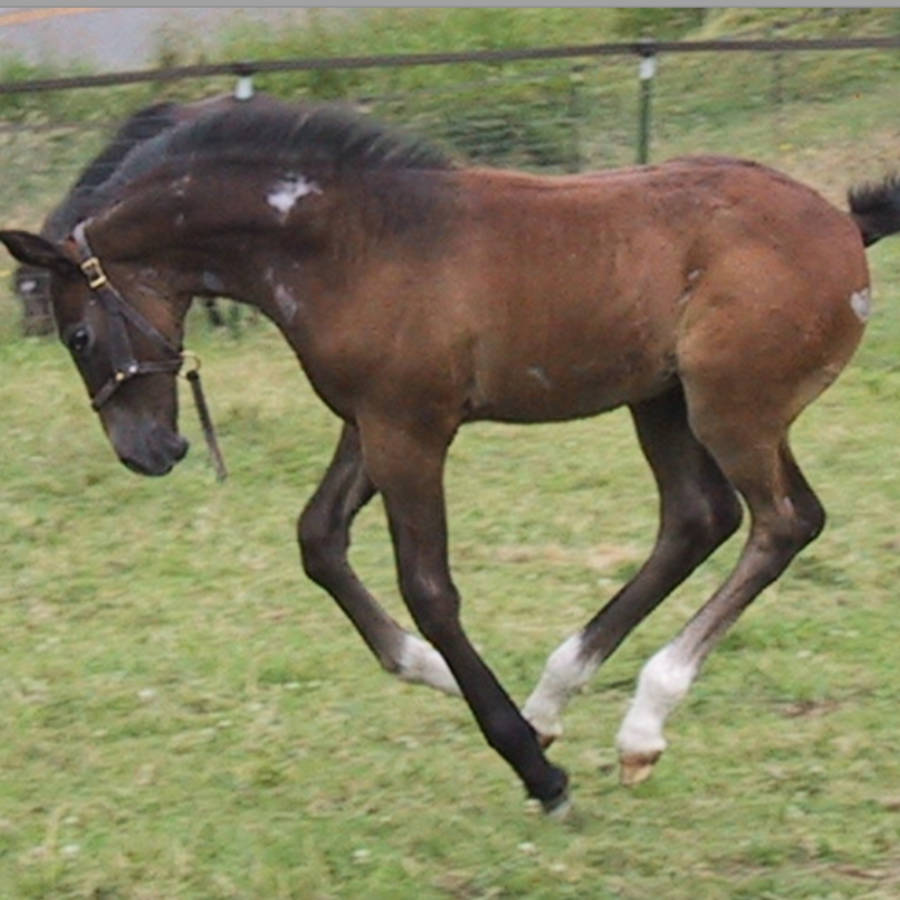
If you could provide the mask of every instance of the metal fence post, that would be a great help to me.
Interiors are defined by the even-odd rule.
[[[568,113],[572,126],[572,153],[567,165],[567,172],[579,172],[583,169],[581,124],[584,113],[581,93],[584,82],[584,64],[580,63],[571,67],[569,79],[569,104]]]
[[[235,99],[242,101],[251,99],[255,93],[253,81],[253,75],[256,73],[254,67],[247,63],[239,63],[234,66],[234,72],[238,77],[238,81],[235,87],[234,94]]]
[[[640,60],[639,72],[640,86],[639,115],[639,126],[637,160],[638,164],[644,164],[648,163],[649,153],[650,112],[653,79],[656,73],[656,56],[652,45],[639,48]]]

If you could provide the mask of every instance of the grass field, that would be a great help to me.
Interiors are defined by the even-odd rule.
[[[576,814],[564,823],[548,821],[526,802],[515,776],[487,746],[463,703],[385,676],[334,604],[302,575],[294,523],[330,458],[339,424],[313,395],[282,339],[265,322],[245,322],[239,338],[191,313],[190,344],[203,356],[205,384],[231,476],[221,485],[214,478],[185,386],[181,427],[194,444],[188,458],[165,480],[138,479],[116,462],[67,354],[55,340],[21,339],[6,276],[0,284],[0,553],[0,899],[180,900],[581,898],[894,898],[900,895],[900,694],[896,678],[900,632],[896,586],[900,577],[900,237],[870,250],[876,307],[864,344],[840,380],[801,417],[792,434],[796,455],[830,515],[825,532],[737,623],[667,727],[670,746],[651,780],[630,792],[618,785],[613,740],[642,662],[672,635],[725,577],[741,543],[733,538],[628,639],[568,710],[565,735],[550,753],[572,776]],[[524,702],[552,649],[596,611],[641,564],[655,535],[657,499],[625,411],[588,421],[527,427],[480,424],[464,429],[451,451],[447,480],[452,562],[468,631],[516,700]],[[677,128],[682,91],[660,82],[653,158],[696,150],[739,152],[777,164],[839,202],[848,183],[882,174],[897,159],[896,92],[888,82],[830,103],[784,102],[778,115]],[[359,516],[351,559],[364,579],[400,621],[410,622],[399,600],[382,509],[376,501]],[[60,192],[62,171],[51,185],[38,171],[6,186],[8,224],[33,227]]]
[[[739,543],[730,543],[631,637],[571,708],[564,737],[551,755],[571,771],[578,816],[566,825],[546,821],[524,802],[517,780],[484,744],[463,704],[384,676],[334,606],[299,571],[293,521],[329,458],[338,425],[312,395],[282,341],[267,324],[248,324],[240,341],[192,320],[190,332],[204,359],[208,391],[231,472],[228,482],[216,485],[186,396],[182,427],[196,444],[188,459],[165,480],[138,479],[115,462],[65,352],[53,341],[21,340],[7,321],[0,342],[4,452],[0,501],[3,559],[0,599],[3,763],[0,778],[0,896],[13,898],[540,897],[894,897],[900,890],[900,727],[896,681],[900,400],[900,243],[885,243],[870,251],[879,306],[861,352],[841,380],[800,419],[793,437],[798,456],[831,515],[826,532],[739,622],[669,726],[671,746],[650,782],[631,792],[617,786],[612,740],[641,662],[674,632],[724,575]],[[656,498],[624,413],[553,427],[470,426],[454,445],[448,476],[453,559],[468,628],[514,697],[524,700],[551,649],[600,605],[643,558],[654,533]],[[404,622],[378,503],[361,515],[352,556],[363,576]]]

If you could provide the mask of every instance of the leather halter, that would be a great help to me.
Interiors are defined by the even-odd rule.
[[[91,407],[98,412],[125,382],[137,376],[163,373],[178,374],[187,358],[192,359],[195,365],[185,376],[189,382],[207,443],[215,466],[218,480],[223,480],[227,474],[218,445],[199,377],[199,358],[180,349],[122,297],[118,290],[110,283],[99,260],[88,243],[85,231],[86,222],[80,222],[71,234],[77,251],[79,267],[85,275],[91,290],[106,314],[110,362],[113,373],[91,398]],[[161,360],[138,360],[135,355],[126,322],[137,329],[163,352],[164,356]]]
[[[79,266],[87,278],[89,286],[106,314],[110,361],[113,373],[100,389],[91,397],[92,408],[97,412],[127,380],[140,375],[163,373],[177,373],[183,365],[183,353],[164,335],[133,307],[127,303],[121,295],[109,282],[97,257],[91,249],[85,234],[85,223],[79,223],[71,234],[78,253]],[[140,361],[136,359],[126,324],[126,320],[146,336],[164,352],[165,358],[155,361]]]

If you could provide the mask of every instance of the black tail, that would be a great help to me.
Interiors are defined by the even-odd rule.
[[[881,184],[865,184],[849,189],[848,200],[851,214],[860,230],[864,245],[868,246],[885,237],[900,232],[900,174],[887,177]]]

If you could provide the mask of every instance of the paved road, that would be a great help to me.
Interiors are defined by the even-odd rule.
[[[97,72],[124,71],[151,68],[158,64],[158,48],[165,35],[171,35],[177,47],[189,47],[192,54],[204,48],[222,28],[243,20],[300,21],[305,14],[304,9],[267,7],[255,8],[228,7],[134,8],[123,7],[103,8],[0,8],[0,54],[18,56],[33,64],[48,62],[62,64],[85,60]],[[207,60],[218,61],[214,51]],[[198,61],[192,55],[186,62]]]

